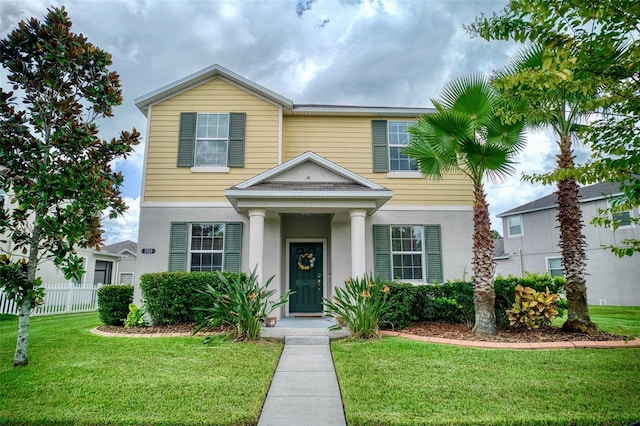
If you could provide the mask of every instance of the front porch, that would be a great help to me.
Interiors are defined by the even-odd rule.
[[[262,327],[261,332],[261,337],[283,340],[288,336],[326,336],[330,339],[336,339],[350,336],[352,334],[345,328],[334,331],[328,329],[336,324],[333,318],[322,316],[304,317],[296,316],[280,317],[274,327]]]

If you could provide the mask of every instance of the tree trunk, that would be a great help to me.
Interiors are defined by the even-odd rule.
[[[563,330],[586,333],[595,331],[597,327],[590,319],[587,302],[587,292],[585,278],[585,239],[582,233],[583,223],[579,199],[578,183],[572,178],[567,178],[558,182],[558,213],[557,217],[559,225],[561,254],[566,282],[565,287],[568,308],[567,315],[567,320],[563,325]],[[558,168],[563,169],[570,169],[574,167],[570,135],[566,134],[561,138],[560,151],[558,158]]]
[[[27,353],[30,316],[30,312],[32,307],[31,300],[27,299],[20,305],[19,312],[19,324],[17,342],[13,363],[14,366],[22,366],[28,364],[28,357]]]
[[[34,306],[34,301],[28,295],[26,290],[19,308],[19,324],[17,342],[14,357],[14,366],[24,366],[28,364],[28,355],[27,355],[31,310]],[[29,259],[27,267],[27,285],[33,284],[36,278],[38,259],[41,228],[34,223],[29,252]]]
[[[493,259],[494,253],[488,205],[482,184],[474,185],[474,221],[473,244],[473,256],[472,265],[474,277],[474,294],[475,320],[474,333],[496,335],[495,297],[494,282],[493,278],[495,267]]]

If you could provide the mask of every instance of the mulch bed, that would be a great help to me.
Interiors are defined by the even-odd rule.
[[[98,327],[98,330],[111,333],[128,334],[140,334],[171,333],[179,333],[192,334],[195,329],[197,328],[198,324],[193,322],[178,324],[170,325],[163,325],[144,327],[133,327],[125,328],[122,326],[103,325]],[[207,330],[207,332],[202,331],[198,332],[198,335],[202,335],[210,333],[218,333],[227,331],[227,328],[223,327],[218,327],[212,330]]]
[[[397,331],[404,333],[423,336],[447,338],[459,340],[516,343],[554,342],[573,341],[617,341],[624,340],[627,336],[605,332],[598,332],[594,334],[570,333],[564,331],[558,327],[545,327],[535,330],[498,329],[497,335],[493,336],[472,333],[470,328],[463,324],[453,324],[434,322],[421,322]],[[197,327],[197,323],[184,323],[180,324],[145,327],[134,327],[126,328],[119,326],[102,325],[97,329],[106,332],[125,334],[179,333],[191,334]],[[219,327],[213,332],[223,332],[227,330],[223,327]],[[202,331],[197,334],[204,334]]]
[[[520,329],[498,329],[497,334],[493,336],[473,333],[470,328],[463,324],[433,323],[435,322],[421,322],[397,331],[404,333],[423,336],[436,337],[460,340],[514,343],[557,342],[572,341],[616,341],[625,340],[626,336],[622,335],[605,332],[599,332],[592,334],[564,332],[560,327],[543,327],[534,330]]]

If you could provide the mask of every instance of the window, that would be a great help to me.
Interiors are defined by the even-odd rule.
[[[423,280],[424,272],[423,267],[424,263],[423,258],[423,228],[420,226],[391,226],[391,245],[393,280]]]
[[[511,237],[523,235],[522,228],[522,216],[511,216],[507,218],[508,235]]]
[[[194,166],[198,167],[205,166],[218,166],[223,167],[227,165],[227,147],[229,135],[229,114],[197,114],[197,121]]]
[[[95,264],[94,277],[94,284],[111,284],[113,262],[110,261],[96,260]]]
[[[410,134],[406,131],[409,127],[415,124],[414,122],[404,121],[388,121],[388,135],[389,157],[389,171],[417,171],[417,166],[415,160],[401,152],[408,143],[410,139]]]
[[[190,271],[207,272],[219,271],[223,269],[224,237],[225,225],[220,223],[191,223],[190,248]]]
[[[564,277],[561,259],[562,258],[548,258],[547,261],[547,270],[550,276],[553,277]]]
[[[612,215],[612,219],[617,222],[618,222],[618,228],[624,227],[628,227],[632,226],[631,216],[631,212],[629,211],[624,211],[622,212],[613,213]]]

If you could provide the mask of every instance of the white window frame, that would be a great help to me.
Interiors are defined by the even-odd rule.
[[[421,177],[416,164],[415,160],[411,159],[409,160],[415,165],[415,169],[394,169],[392,166],[392,160],[391,149],[406,146],[410,140],[410,136],[406,130],[417,123],[415,121],[397,120],[391,120],[387,122],[387,141],[389,177]],[[407,133],[407,143],[405,144],[392,143],[392,135],[391,130],[392,124],[401,124],[399,123],[406,124],[406,128],[404,133]],[[400,153],[400,155],[409,158],[404,154]]]
[[[221,112],[209,112],[205,113],[197,113],[195,136],[194,155],[192,171],[199,172],[228,172],[229,131],[230,125],[230,114]],[[226,149],[225,148],[224,164],[198,164],[198,144],[204,142],[209,142],[211,141],[217,142],[224,141]],[[200,121],[204,116],[211,116],[213,115],[218,116],[218,121],[220,116],[226,116],[227,123],[226,128],[226,134],[224,138],[219,136],[215,137],[199,137],[198,132]]]
[[[554,277],[551,272],[552,270],[558,270],[558,268],[552,268],[551,269],[550,261],[558,260],[560,262],[560,266],[559,269],[561,273],[562,274],[558,276],[560,277],[564,277],[564,271],[562,263],[562,258],[558,256],[553,256],[551,257],[545,257],[545,261],[546,269],[547,273],[552,277]]]
[[[413,283],[424,283],[426,280],[426,267],[425,244],[425,237],[424,226],[412,224],[398,224],[389,226],[389,235],[391,259],[391,273],[393,281],[397,281]],[[413,251],[395,251],[393,245],[393,228],[406,227],[417,228],[420,230],[422,247],[420,251],[415,250]],[[394,255],[415,255],[420,254],[421,261],[422,279],[406,279],[402,277],[396,279],[394,264]],[[413,228],[412,230],[412,239],[413,237]]]
[[[508,216],[506,219],[507,235],[510,237],[518,237],[523,236],[524,232],[523,231],[523,220],[522,215],[514,215],[512,216]],[[520,233],[515,234],[511,232],[511,226],[512,228],[511,222],[510,224],[511,219],[516,219],[514,218],[518,218],[519,220]]]
[[[192,254],[198,253],[202,253],[221,254],[221,258],[220,269],[212,269],[211,273],[218,270],[222,271],[224,267],[224,240],[226,229],[225,223],[221,222],[189,222],[188,243],[188,270],[192,272]],[[210,225],[214,226],[218,225],[222,227],[222,242],[223,240],[222,248],[218,250],[214,250],[213,247],[214,245],[212,240],[212,250],[196,250],[192,249],[193,225]],[[212,266],[216,266],[213,263],[213,255],[212,258]],[[202,266],[201,264],[199,270]]]

